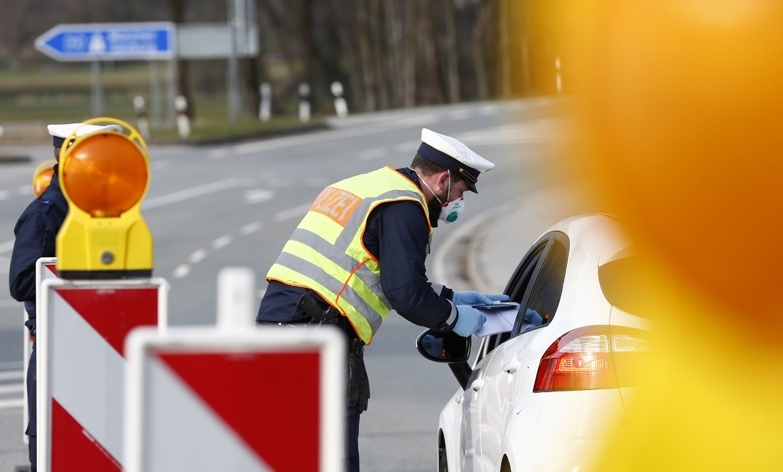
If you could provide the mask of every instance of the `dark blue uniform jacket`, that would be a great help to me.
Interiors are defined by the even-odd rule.
[[[451,330],[456,319],[451,324],[447,323],[452,311],[450,301],[453,292],[444,286],[438,295],[426,278],[425,260],[429,252],[429,232],[426,217],[419,204],[411,201],[384,203],[371,212],[363,240],[365,247],[380,261],[382,289],[395,311],[414,324],[442,331]],[[295,306],[305,291],[315,297],[325,309],[328,305],[313,291],[291,286],[275,281],[270,281],[262,301],[256,320],[262,322],[296,323],[309,321],[309,317]],[[430,206],[430,224],[437,227],[440,205]],[[417,174],[409,168],[396,170],[420,186]]]
[[[68,212],[68,204],[62,193],[58,179],[57,165],[55,166],[52,181],[45,191],[26,208],[20,217],[14,229],[14,233],[16,238],[10,263],[9,284],[10,293],[13,298],[24,303],[30,319],[25,324],[31,329],[35,324],[36,309],[35,304],[36,293],[35,280],[35,262],[41,257],[55,257],[55,238]]]

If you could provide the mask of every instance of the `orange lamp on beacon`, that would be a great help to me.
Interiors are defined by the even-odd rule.
[[[36,197],[40,196],[49,185],[51,181],[54,171],[53,167],[58,162],[54,159],[49,159],[39,164],[34,172],[32,184],[34,194]]]
[[[69,203],[69,212],[56,238],[57,268],[61,277],[67,279],[106,279],[151,277],[153,264],[153,243],[151,234],[141,214],[140,206],[149,186],[150,169],[146,144],[136,130],[125,122],[110,118],[96,118],[83,123],[94,125],[109,125],[99,130],[77,137],[78,129],[67,140],[68,146],[63,146],[60,156],[59,178],[64,195]]]

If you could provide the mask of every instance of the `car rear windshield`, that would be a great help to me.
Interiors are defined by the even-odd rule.
[[[639,257],[632,256],[614,260],[599,267],[598,272],[600,285],[606,299],[614,306],[628,313],[639,316],[648,317],[653,295],[647,273],[643,268]]]

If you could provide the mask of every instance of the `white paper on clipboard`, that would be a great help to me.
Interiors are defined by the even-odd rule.
[[[508,332],[512,331],[519,308],[519,303],[513,302],[503,302],[490,305],[478,305],[473,307],[486,316],[486,321],[482,327],[474,334],[479,337],[484,337],[494,334]]]

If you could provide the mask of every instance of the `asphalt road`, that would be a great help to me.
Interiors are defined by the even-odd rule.
[[[509,200],[554,184],[554,173],[545,170],[555,167],[561,121],[557,104],[546,98],[532,101],[479,103],[353,116],[335,124],[332,130],[269,140],[217,146],[153,146],[150,150],[152,181],[142,211],[155,239],[155,276],[166,278],[170,284],[169,320],[172,325],[214,324],[216,311],[216,278],[220,269],[229,266],[249,266],[257,272],[259,300],[266,286],[263,277],[314,198],[325,185],[354,174],[374,170],[384,165],[407,167],[418,146],[422,126],[460,139],[498,166],[480,178],[480,195],[467,195],[466,220]],[[436,467],[436,431],[439,411],[458,385],[447,368],[421,359],[412,344],[422,329],[391,313],[366,355],[372,390],[369,411],[362,416],[360,443],[363,470],[381,471],[431,471]],[[32,156],[31,164],[0,164],[0,471],[25,462],[26,450],[21,437],[22,354],[22,307],[8,295],[7,275],[15,220],[32,198],[30,179],[37,162],[51,157],[51,148],[0,148],[0,152]],[[465,256],[457,251],[442,258],[452,266],[450,285],[465,289],[459,278]],[[441,225],[434,234],[433,253],[454,228]]]

